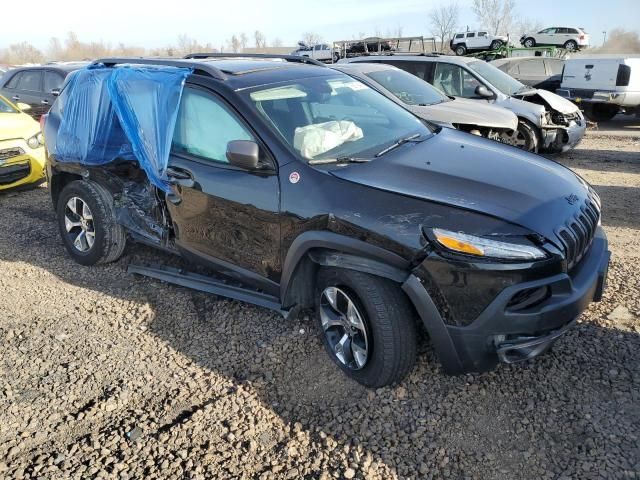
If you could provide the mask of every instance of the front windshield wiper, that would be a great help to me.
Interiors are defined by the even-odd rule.
[[[364,158],[344,157],[337,157],[339,158],[316,159],[312,159],[308,161],[308,165],[320,165],[329,164],[350,163],[366,163],[372,160]]]
[[[395,149],[404,144],[410,142],[415,141],[421,136],[420,132],[415,134],[401,138],[391,145],[374,155],[376,158],[381,156]]]

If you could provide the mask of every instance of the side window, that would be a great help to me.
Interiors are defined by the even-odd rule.
[[[37,92],[41,91],[41,84],[42,70],[27,70],[18,73],[12,78],[6,88],[11,88],[24,91],[30,91]]]
[[[185,153],[209,160],[214,162],[227,163],[226,152],[228,142],[235,140],[254,140],[252,135],[230,109],[219,99],[211,94],[192,88],[188,87],[184,89],[173,138],[172,149],[175,153]]]
[[[565,34],[570,33],[568,28],[557,28],[555,32],[556,33],[561,34]]]
[[[55,72],[51,71],[44,71],[44,83],[43,92],[50,93],[53,89],[60,88],[64,82],[64,78],[59,74]]]
[[[475,37],[475,32],[471,33],[467,33],[466,36],[467,38],[471,38]]]
[[[579,33],[577,29],[571,28],[569,28],[567,29],[568,33],[573,34],[577,34]]]
[[[487,36],[487,32],[478,32],[478,37],[485,37]]]
[[[562,60],[552,59],[545,59],[544,61],[547,66],[547,68],[551,75],[559,75],[562,73],[563,65],[564,62]]]
[[[520,72],[519,68],[519,64],[516,63],[509,68],[507,73],[508,73],[511,75],[518,75]]]
[[[538,60],[530,60],[526,61],[520,63],[519,71],[521,75],[538,76],[545,76],[545,70],[543,62]]]
[[[314,47],[314,51],[315,50],[317,51],[322,50],[322,45],[315,45]]]
[[[419,78],[425,81],[430,83],[433,70],[434,66],[434,62],[416,61],[418,62],[402,61],[390,61],[384,63],[387,63],[403,70],[414,75]]]
[[[477,79],[468,72],[457,65],[442,63],[437,63],[436,66],[433,85],[448,95],[469,98],[476,98],[475,89],[481,84]]]
[[[462,34],[456,34],[455,38],[458,39],[464,38],[465,35],[461,33]]]

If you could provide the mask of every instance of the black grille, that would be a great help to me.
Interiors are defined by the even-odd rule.
[[[600,208],[598,200],[595,196],[590,196],[581,207],[580,212],[576,214],[565,223],[558,231],[558,235],[562,242],[569,270],[578,263],[589,249],[600,219]]]
[[[18,181],[29,176],[31,171],[29,162],[25,163],[21,163],[5,166],[0,166],[0,185],[8,185]]]
[[[10,159],[24,154],[25,153],[23,149],[19,147],[12,147],[14,148],[0,149],[0,161],[2,161]]]

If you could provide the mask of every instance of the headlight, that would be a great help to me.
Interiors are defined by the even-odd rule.
[[[44,141],[42,133],[39,133],[27,139],[27,144],[30,148],[35,149],[43,145]]]
[[[534,246],[506,242],[440,229],[432,229],[433,233],[438,243],[447,249],[455,252],[482,257],[512,260],[532,260],[545,258],[547,256],[544,251]]]

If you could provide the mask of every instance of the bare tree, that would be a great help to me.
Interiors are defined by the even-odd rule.
[[[440,52],[444,51],[445,45],[455,32],[458,25],[459,13],[459,8],[456,2],[449,5],[445,5],[432,9],[429,14],[429,21],[431,28],[431,32],[433,36],[440,39]]]
[[[314,45],[320,43],[322,43],[322,37],[318,34],[314,32],[306,32],[302,34],[302,41],[307,45]]]
[[[246,49],[248,45],[248,39],[247,35],[243,32],[242,32],[239,37],[240,46],[242,50]]]
[[[510,33],[515,24],[515,0],[473,0],[472,9],[481,25],[480,28],[485,28],[491,31],[494,35]]]
[[[265,48],[266,46],[266,37],[261,31],[257,30],[254,32],[255,48]]]
[[[11,64],[36,63],[41,63],[44,59],[42,52],[28,42],[21,42],[14,44],[10,44],[0,61]]]
[[[283,47],[283,42],[280,38],[276,37],[276,38],[272,40],[271,45],[272,43],[272,47],[274,47],[278,48]]]
[[[535,20],[527,18],[523,18],[516,22],[513,29],[513,38],[517,39],[521,36],[528,33],[531,34],[540,31],[543,27],[542,23],[538,20]]]
[[[242,45],[240,38],[239,38],[234,34],[228,42],[228,49],[230,49],[232,53],[238,53]]]

